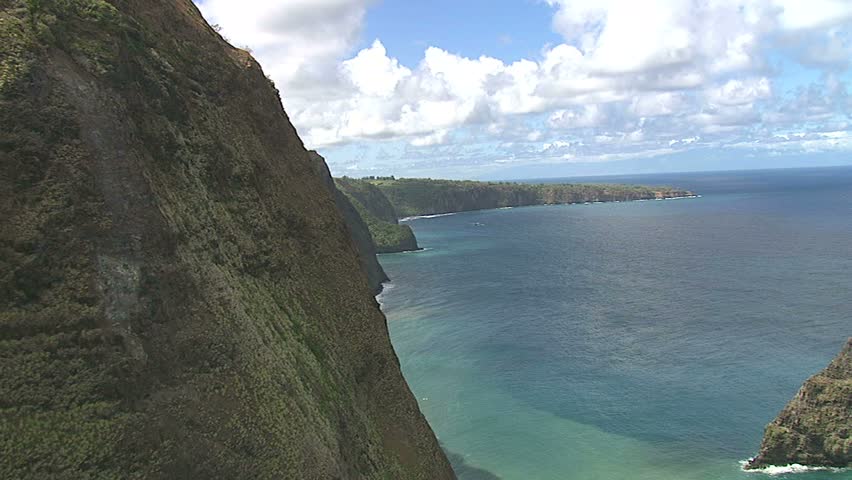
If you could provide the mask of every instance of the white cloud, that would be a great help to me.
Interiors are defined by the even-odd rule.
[[[769,79],[765,77],[759,78],[737,79],[730,80],[719,86],[708,88],[704,93],[707,101],[712,105],[719,106],[734,106],[751,105],[756,101],[770,97],[772,91]]]
[[[428,146],[442,144],[445,142],[448,134],[448,130],[439,130],[432,134],[420,137],[415,138],[410,142],[414,146]]]
[[[852,19],[852,3],[847,0],[772,0],[771,4],[780,10],[779,19],[781,25],[784,29],[791,30],[811,29],[841,23]]]
[[[852,61],[852,40],[849,32],[836,29],[830,29],[826,32],[819,32],[814,39],[812,34],[798,35],[793,39],[800,48],[794,48],[796,59],[802,64],[830,70],[846,70]]]
[[[601,126],[607,118],[599,105],[592,105],[587,105],[581,108],[572,110],[559,110],[551,114],[548,122],[551,127],[560,129],[581,128],[585,128]]]
[[[640,153],[614,154],[628,145],[660,152],[712,142],[741,142],[765,130],[806,121],[833,121],[852,106],[844,82],[828,74],[820,84],[789,97],[775,89],[769,52],[786,52],[794,62],[836,73],[849,67],[852,0],[544,0],[554,7],[553,27],[565,41],[542,49],[540,56],[509,63],[490,56],[467,58],[435,46],[427,47],[419,64],[403,65],[378,38],[358,52],[366,10],[374,0],[242,0],[204,0],[199,6],[210,22],[219,24],[234,44],[250,46],[279,86],[288,113],[308,146],[314,148],[368,140],[403,140],[422,152],[462,141],[495,142],[502,138],[514,140],[511,149],[528,148],[540,153],[541,144],[560,145],[560,158],[616,158]],[[540,118],[531,126],[522,125],[531,117]],[[582,137],[563,138],[562,134],[588,136],[586,143]],[[470,135],[454,134],[464,128]]]
[[[656,93],[652,92],[634,96],[631,102],[629,109],[630,113],[638,117],[651,117],[671,115],[684,110],[686,107],[687,99],[685,94],[681,92],[668,92]]]
[[[571,146],[571,143],[564,141],[558,140],[551,143],[546,143],[542,145],[541,149],[542,153],[550,150],[554,150],[565,149]]]
[[[554,28],[569,41],[578,41],[588,60],[591,71],[607,73],[621,73],[647,71],[676,65],[688,61],[693,54],[694,39],[681,17],[686,15],[684,4],[681,8],[674,2],[647,1],[643,2],[612,0],[557,1],[560,8],[554,20]],[[600,29],[596,36],[592,31],[595,25],[599,25]]]
[[[221,25],[223,35],[236,45],[250,47],[264,63],[264,68],[278,83],[296,91],[304,91],[307,96],[318,86],[326,86],[330,78],[328,74],[336,69],[338,60],[349,53],[359,38],[367,8],[374,0],[293,0],[281,1],[259,0],[205,0],[197,4],[209,23]]]
[[[535,142],[541,139],[544,133],[539,130],[535,130],[527,134],[526,139],[527,141],[531,142]]]
[[[371,47],[360,51],[355,57],[342,63],[342,69],[344,73],[359,90],[362,94],[370,96],[387,97],[392,95],[401,81],[406,78],[411,76],[411,70],[399,65],[398,60],[387,57],[387,51],[380,41],[376,40]]]

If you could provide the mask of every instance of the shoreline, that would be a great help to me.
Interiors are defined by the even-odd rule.
[[[417,249],[407,250],[403,250],[395,252],[387,252],[379,253],[375,254],[378,256],[381,255],[389,255],[406,254],[421,253],[432,249],[425,247],[421,247]]]
[[[693,194],[691,195],[686,195],[657,198],[648,198],[621,200],[601,200],[578,202],[554,203],[546,203],[523,205],[514,205],[466,210],[451,212],[433,213],[403,217],[397,220],[406,223],[416,220],[425,219],[430,219],[455,215],[470,212],[482,212],[492,210],[506,210],[518,208],[545,206],[588,205],[597,204],[642,202],[704,198],[699,194]]]
[[[591,201],[583,202],[555,203],[548,203],[525,205],[517,205],[478,209],[466,210],[461,211],[419,215],[399,218],[397,222],[404,223],[409,223],[416,220],[427,219],[431,219],[456,215],[471,212],[482,212],[495,210],[507,210],[521,208],[547,206],[561,206],[586,205],[616,203],[625,203],[672,200],[704,198],[699,194],[686,195],[657,198],[651,198],[624,200]],[[377,255],[388,255],[410,253],[417,253],[429,250],[427,247],[419,247],[418,249],[410,250],[403,250],[392,252],[377,253]]]
[[[769,465],[758,468],[748,468],[749,464],[754,458],[738,462],[742,472],[752,474],[761,474],[773,477],[783,475],[792,475],[819,472],[826,472],[834,474],[847,472],[852,470],[847,467],[817,466],[804,465],[800,464],[778,465]]]

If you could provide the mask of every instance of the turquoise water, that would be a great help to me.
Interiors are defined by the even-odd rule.
[[[739,463],[757,452],[763,428],[793,395],[805,379],[826,366],[852,331],[852,168],[623,177],[613,181],[673,185],[693,189],[704,196],[696,199],[565,206],[548,206],[474,212],[410,222],[426,252],[382,256],[381,260],[394,282],[381,298],[405,375],[462,480],[770,479],[850,479],[850,472],[769,475],[742,472]]]

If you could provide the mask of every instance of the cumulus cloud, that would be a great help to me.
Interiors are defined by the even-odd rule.
[[[792,49],[797,60],[805,65],[836,71],[842,71],[847,69],[852,61],[852,40],[849,32],[838,29],[831,29],[824,33],[816,35],[816,38],[807,38],[815,35],[799,35],[791,37],[789,41],[795,45]]]
[[[601,126],[607,119],[600,106],[592,104],[580,108],[569,110],[559,110],[551,114],[548,122],[551,127],[564,129],[577,128],[585,128]]]
[[[238,2],[231,0],[205,0],[196,2],[202,13],[209,22],[221,27],[223,35],[236,45],[250,47],[263,62],[265,70],[280,84],[286,86],[297,95],[319,95],[315,87],[334,87],[328,82],[337,78],[336,72],[340,59],[349,54],[359,39],[367,9],[374,0],[242,0]]]
[[[711,105],[734,106],[753,105],[755,101],[762,99],[767,98],[771,95],[771,88],[770,81],[765,77],[760,78],[738,79],[730,80],[721,85],[709,88],[705,92],[706,101]]]
[[[353,49],[360,42],[364,18],[372,0],[242,0],[203,0],[199,7],[211,23],[221,24],[224,34],[236,44],[250,46],[279,86],[287,112],[311,149],[372,140],[404,140],[414,149],[438,148],[457,141],[488,143],[510,140],[513,159],[549,151],[562,158],[613,158],[701,145],[753,141],[757,135],[776,139],[768,125],[795,125],[797,114],[811,120],[836,121],[850,110],[845,83],[835,74],[844,72],[852,55],[848,28],[852,22],[852,2],[845,0],[600,0],[542,0],[554,8],[553,29],[563,37],[561,43],[544,47],[539,56],[509,63],[494,57],[467,58],[435,46],[428,47],[417,65],[402,65],[378,38],[358,52]],[[796,92],[784,92],[774,86],[778,69],[769,53],[786,51],[790,61],[825,72],[820,83]]]
[[[341,70],[351,81],[361,94],[386,98],[392,95],[401,81],[406,78],[411,76],[412,72],[407,68],[400,66],[398,60],[387,57],[387,51],[380,41],[376,40],[370,48],[362,50],[353,58],[342,63]]]
[[[687,96],[682,92],[649,92],[635,95],[632,99],[628,110],[629,113],[637,117],[652,117],[672,115],[685,109],[688,101]]]

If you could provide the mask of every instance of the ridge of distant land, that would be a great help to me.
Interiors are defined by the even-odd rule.
[[[679,188],[616,184],[547,184],[406,178],[382,177],[368,177],[360,179],[343,177],[335,179],[336,185],[352,202],[368,226],[373,237],[376,253],[393,253],[415,250],[419,248],[410,226],[398,224],[401,218],[501,208],[553,204],[565,204],[662,199],[695,196],[692,192]]]

